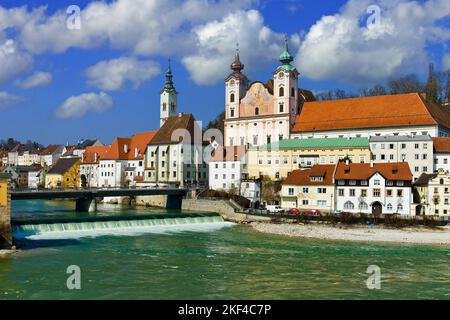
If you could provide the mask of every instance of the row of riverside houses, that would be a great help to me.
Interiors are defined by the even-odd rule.
[[[301,170],[294,170],[283,182],[281,193],[281,206],[285,208],[291,208],[314,209],[328,212],[343,211],[353,213],[396,213],[404,215],[411,215],[412,191],[412,175],[408,163],[404,162],[380,163],[352,163],[346,160],[333,165],[326,165],[316,164],[312,168]]]
[[[36,148],[31,145],[18,144],[8,151],[1,152],[0,173],[7,173],[11,177],[10,183],[13,188],[22,188],[37,189],[37,188],[62,186],[69,187],[76,187],[78,183],[77,176],[70,178],[66,176],[63,180],[63,175],[60,174],[61,170],[65,171],[69,162],[75,165],[77,161],[65,161],[65,159],[79,159],[87,147],[93,145],[101,145],[100,140],[85,140],[81,141],[76,145],[62,145],[54,144],[42,149]]]
[[[315,208],[328,211],[373,212],[411,214],[430,214],[449,215],[450,209],[445,207],[449,202],[450,148],[450,110],[428,102],[423,94],[419,93],[352,98],[328,101],[316,101],[312,92],[298,87],[299,72],[291,64],[294,58],[290,53],[286,40],[285,49],[279,57],[281,63],[272,74],[272,79],[266,82],[250,82],[243,72],[244,66],[237,51],[231,67],[232,72],[225,80],[224,148],[218,148],[209,166],[209,188],[243,193],[250,189],[252,193],[248,198],[257,204],[264,203],[262,181],[269,180],[283,182],[280,194],[281,205],[286,208]],[[311,175],[319,173],[327,174],[327,186],[320,186],[321,180],[311,181],[316,187],[301,186]],[[334,169],[343,168],[346,162],[348,167],[342,171],[355,174],[360,178],[336,179]],[[434,187],[438,180],[442,188]],[[353,187],[353,183],[368,184]],[[340,188],[336,181],[344,184]]]
[[[177,113],[177,92],[174,86],[170,64],[166,74],[165,84],[160,94],[160,128],[153,131],[135,134],[130,138],[116,138],[111,145],[88,147],[81,160],[80,169],[80,187],[87,187],[103,188],[116,187],[172,186],[197,187],[208,187],[208,167],[202,160],[204,150],[210,144],[206,141],[197,141],[193,138],[199,134],[202,135],[202,130],[192,114]]]

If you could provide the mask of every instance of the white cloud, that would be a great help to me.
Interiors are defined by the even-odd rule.
[[[24,89],[27,89],[41,86],[45,86],[49,85],[52,81],[52,77],[51,73],[45,72],[35,72],[30,76],[22,80],[19,80],[15,81],[15,85]]]
[[[442,68],[443,70],[447,70],[450,69],[450,53],[448,53],[444,55],[442,61]]]
[[[123,57],[106,61],[102,61],[87,69],[85,73],[88,78],[88,84],[104,90],[117,90],[121,88],[125,81],[131,81],[135,88],[141,85],[141,83],[152,78],[160,73],[160,69],[158,64],[149,60],[138,60],[132,57]]]
[[[55,115],[60,118],[66,119],[69,118],[79,118],[84,116],[88,112],[102,113],[108,110],[113,107],[113,100],[110,96],[103,92],[98,93],[88,93],[82,94],[78,96],[72,96],[67,99],[56,111]]]
[[[26,24],[21,27],[20,38],[25,47],[32,52],[39,53],[47,51],[62,52],[72,47],[85,48],[97,47],[107,42],[114,48],[129,50],[137,54],[170,54],[186,50],[190,47],[189,30],[194,25],[218,18],[231,11],[243,8],[248,8],[255,0],[220,0],[216,1],[202,0],[118,0],[113,2],[95,1],[88,4],[81,12],[81,30],[69,30],[66,26],[67,15],[65,10],[61,10],[50,16],[45,15],[45,10],[35,11]]]
[[[4,82],[15,76],[28,71],[31,67],[33,63],[33,59],[31,55],[27,53],[20,50],[14,40],[9,39],[4,42],[0,44],[0,83]]]
[[[25,98],[11,94],[7,92],[2,91],[1,93],[0,91],[0,111],[2,111],[6,109],[11,106],[15,105],[24,101],[25,101]]]
[[[349,0],[347,4],[335,15],[323,17],[313,25],[304,38],[298,53],[296,64],[301,73],[312,79],[319,80],[341,80],[352,83],[372,83],[386,80],[391,77],[409,73],[417,73],[426,72],[426,67],[429,59],[426,50],[426,45],[431,42],[444,42],[450,38],[450,30],[438,25],[438,21],[450,14],[450,2],[446,0],[431,0],[421,4],[415,1],[395,0],[391,1],[383,0]],[[368,29],[365,22],[369,16],[366,12],[368,6],[376,4],[381,8],[380,24]]]
[[[241,60],[246,67],[247,71],[265,64],[270,61],[275,61],[282,50],[283,42],[283,35],[275,33],[264,25],[264,20],[261,14],[255,10],[249,10],[247,11],[239,11],[229,14],[219,21],[212,21],[198,27],[193,30],[196,40],[196,52],[183,58],[182,61],[190,73],[193,80],[198,84],[213,84],[219,81],[223,81],[226,76],[230,71],[229,67],[234,58],[236,43],[239,43]]]

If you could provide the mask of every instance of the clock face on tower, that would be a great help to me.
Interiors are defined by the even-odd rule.
[[[232,80],[230,82],[230,87],[234,88],[233,87],[235,86],[235,82],[236,81]]]
[[[283,79],[284,77],[284,73],[282,72],[280,72],[278,76],[280,78],[278,79]]]

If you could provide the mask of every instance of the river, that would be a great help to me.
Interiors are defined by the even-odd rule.
[[[80,234],[72,233],[66,237],[62,231],[57,236],[45,237],[22,241],[23,250],[12,258],[0,260],[0,299],[450,299],[450,248],[441,246],[360,243],[296,239],[258,233],[245,226],[216,221],[211,223],[199,223],[148,227],[144,229],[107,235],[95,232]],[[61,216],[75,217],[73,202],[59,201],[18,201],[13,203],[12,211],[15,218]],[[163,210],[105,205],[100,205],[98,215],[117,215],[168,214]],[[81,271],[81,290],[69,290],[65,282],[69,276],[66,272],[69,265],[78,265]],[[366,281],[370,275],[365,272],[370,265],[377,265],[381,271],[381,288],[373,290],[367,288]]]

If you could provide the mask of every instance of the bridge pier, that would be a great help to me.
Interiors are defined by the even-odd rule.
[[[94,202],[94,206],[96,210],[96,208],[95,199],[91,198],[80,198],[76,199],[76,211],[79,212],[88,212],[92,211],[90,210],[92,202]]]
[[[166,209],[182,210],[182,196],[178,195],[169,195],[167,196],[166,205]]]

